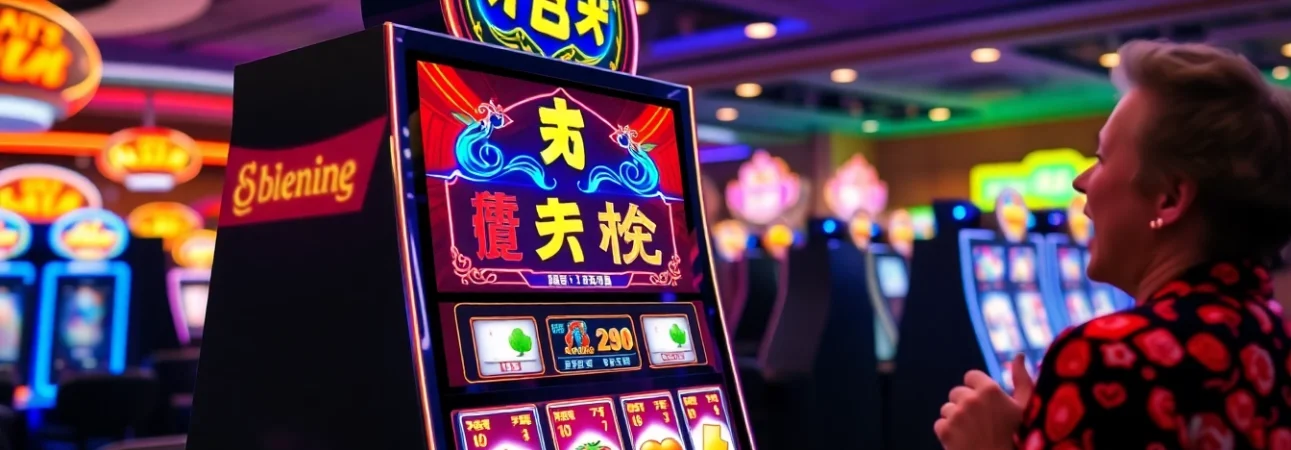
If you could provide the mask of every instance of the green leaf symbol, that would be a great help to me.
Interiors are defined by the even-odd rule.
[[[641,144],[639,147],[641,151],[645,152],[649,152],[658,146],[655,144],[650,144],[646,143],[648,144]]]
[[[687,341],[687,336],[685,331],[680,328],[679,324],[673,323],[669,331],[669,334],[672,341],[678,344],[678,348],[683,347]]]
[[[511,349],[520,353],[516,357],[523,357],[525,353],[532,350],[532,338],[524,333],[524,331],[519,328],[514,328],[509,336],[508,341]]]

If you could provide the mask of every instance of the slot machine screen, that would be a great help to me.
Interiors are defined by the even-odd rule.
[[[716,302],[700,295],[705,263],[699,264],[697,203],[681,158],[691,156],[676,109],[681,105],[527,74],[423,59],[415,65],[421,156],[425,176],[420,270],[428,290],[422,330],[435,329],[435,334],[421,336],[423,351],[438,360],[438,396],[460,446],[489,449],[501,444],[529,448],[542,435],[559,450],[581,448],[632,449],[670,441],[680,448],[681,428],[736,449],[722,364]]]
[[[894,320],[899,323],[903,307],[903,303],[909,289],[909,279],[906,262],[902,257],[892,254],[876,255],[875,262],[880,291],[887,302]]]
[[[62,277],[58,284],[58,299],[54,319],[57,325],[54,340],[53,366],[54,370],[52,382],[57,382],[64,372],[106,370],[110,355],[109,338],[105,333],[111,322],[114,277],[105,276],[101,277]]]
[[[0,364],[10,364],[17,363],[22,355],[22,338],[24,319],[23,305],[25,304],[23,296],[25,290],[21,278],[13,277],[2,277],[0,281]],[[18,283],[7,282],[11,280]]]
[[[961,231],[961,246],[964,250],[964,277],[966,296],[969,302],[970,312],[989,371],[1004,387],[1011,389],[1012,359],[1019,351],[1027,355],[1026,367],[1021,369],[1033,372],[1054,337],[1054,319],[1039,283],[1040,272],[1039,246],[1036,242],[1007,243],[996,240],[994,234],[977,230]]]
[[[210,282],[183,281],[180,286],[179,292],[181,304],[183,309],[184,321],[190,331],[190,336],[194,338],[200,338],[203,330]]]

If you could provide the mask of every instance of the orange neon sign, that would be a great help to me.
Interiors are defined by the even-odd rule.
[[[0,93],[46,103],[54,109],[56,118],[67,118],[78,112],[91,100],[101,81],[102,71],[101,53],[86,29],[69,14],[50,2],[33,0],[0,0],[0,69]]]
[[[110,136],[104,148],[96,160],[100,172],[109,179],[125,185],[132,190],[166,191],[195,177],[201,170],[202,156],[195,141],[183,133],[172,129],[160,127],[139,127],[122,130]]]
[[[193,269],[208,269],[212,267],[217,233],[213,230],[203,229],[197,229],[178,239],[178,244],[171,249],[171,255],[176,264],[181,267]]]
[[[142,238],[158,238],[163,239],[163,247],[167,249],[172,248],[177,239],[186,235],[195,230],[202,228],[204,221],[200,214],[188,206],[181,203],[171,202],[154,202],[141,205],[129,213],[126,219],[128,228],[134,236]]]
[[[102,208],[102,196],[92,182],[78,173],[58,166],[39,164],[24,164],[0,170],[0,209],[7,209],[22,216],[31,223],[40,224],[50,223],[64,214],[80,208]]]

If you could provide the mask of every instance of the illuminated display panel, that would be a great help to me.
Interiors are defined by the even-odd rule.
[[[1064,234],[1052,234],[1047,237],[1049,256],[1053,268],[1050,275],[1055,298],[1061,299],[1065,315],[1065,326],[1076,326],[1095,318],[1129,307],[1132,301],[1127,295],[1112,286],[1090,280],[1086,275],[1090,257],[1090,253],[1087,247],[1073,242]]]
[[[1019,351],[1026,355],[1027,365],[1025,369],[1033,373],[1065,320],[1065,311],[1054,310],[1043,288],[1042,276],[1046,276],[1047,267],[1040,253],[1043,242],[1039,235],[1028,235],[1026,240],[1016,243],[1009,243],[987,230],[961,230],[960,235],[961,262],[965,296],[972,321],[990,373],[1001,385],[1011,390],[1012,359]]]
[[[692,237],[685,209],[675,113],[671,108],[541,83],[426,62],[416,64],[430,222],[431,230],[435,277],[439,292],[523,292],[538,289],[565,291],[696,292]]]
[[[881,244],[872,244],[867,253],[867,284],[872,305],[875,311],[876,357],[882,361],[891,361],[895,356],[899,326],[909,288],[909,276],[908,261],[891,247]]]

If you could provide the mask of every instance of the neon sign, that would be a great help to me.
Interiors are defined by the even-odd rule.
[[[636,73],[638,45],[635,2],[630,0],[441,0],[448,28],[456,36],[562,60],[571,61],[629,73]]]
[[[110,180],[123,184],[132,191],[164,192],[195,177],[202,168],[202,156],[195,141],[183,133],[173,129],[158,127],[137,127],[119,131],[109,137],[106,145],[95,160],[101,173]]]
[[[839,167],[835,173],[826,183],[824,191],[824,199],[827,206],[838,220],[849,220],[860,211],[877,214],[886,208],[888,192],[886,183],[879,178],[876,170],[863,155],[856,154]]]
[[[787,163],[781,158],[773,157],[763,149],[755,152],[752,158],[740,167],[737,179],[728,183],[726,190],[726,200],[728,209],[739,218],[756,225],[767,225],[779,218],[787,210],[798,202],[801,188],[801,182],[798,176],[790,171]]]
[[[438,130],[423,137],[438,285],[441,291],[552,289],[624,289],[642,291],[693,291],[693,240],[684,207],[679,140],[673,111],[663,107],[429,63],[418,63],[422,130]]]
[[[21,216],[8,210],[0,209],[0,262],[6,261],[20,257],[30,248],[33,233],[31,225]]]
[[[0,0],[0,43],[4,56],[0,63],[0,126],[3,131],[46,131],[54,121],[72,116],[78,112],[89,102],[99,85],[102,74],[102,61],[98,48],[84,27],[70,15],[50,2],[42,0]]]
[[[61,216],[50,226],[49,233],[50,245],[55,254],[66,259],[80,261],[99,261],[108,260],[120,255],[126,248],[129,238],[129,231],[124,221],[112,212],[96,208],[82,208]]]
[[[990,211],[995,205],[995,201],[1002,191],[1011,188],[1020,193],[1027,206],[1036,209],[1054,209],[1065,208],[1077,193],[1072,187],[1072,183],[1078,175],[1096,163],[1096,159],[1086,157],[1075,149],[1065,148],[1050,150],[1038,150],[1030,153],[1019,162],[980,164],[970,169],[970,189],[972,202],[984,211]]]
[[[179,267],[190,269],[208,269],[212,268],[215,248],[215,243],[217,235],[216,231],[204,229],[198,229],[176,239],[178,244],[172,247],[171,254],[173,260]]]
[[[102,197],[99,191],[90,180],[76,172],[57,166],[42,164],[24,164],[0,170],[0,209],[6,209],[15,212],[34,224],[46,224],[71,211],[82,208],[102,208]]]
[[[851,238],[852,242],[858,249],[863,251],[867,250],[872,241],[874,233],[874,224],[872,218],[868,212],[861,210],[856,212],[848,224],[848,231]]]
[[[342,214],[361,210],[376,156],[385,132],[386,118],[380,118],[322,141],[295,148],[270,151],[231,147],[228,161],[229,173],[234,179],[224,183],[224,191],[220,203],[220,226],[232,226]]]
[[[777,259],[783,259],[787,257],[788,251],[794,242],[794,235],[793,231],[789,226],[782,224],[776,224],[769,227],[766,232],[762,235],[761,240],[764,249],[772,256]]]
[[[196,211],[184,204],[173,202],[151,202],[137,207],[127,215],[126,221],[130,230],[136,237],[145,238],[161,238],[165,249],[171,249],[178,238],[203,227],[204,220]]]
[[[717,223],[713,228],[712,234],[714,247],[719,257],[724,261],[733,262],[742,260],[748,248],[750,234],[746,228],[741,222],[727,219]]]

